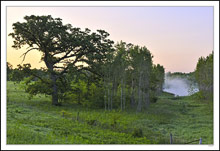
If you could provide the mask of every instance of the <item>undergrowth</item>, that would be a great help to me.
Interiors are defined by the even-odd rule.
[[[7,144],[170,144],[169,140],[170,132],[173,136],[173,144],[183,144],[199,138],[203,138],[203,144],[213,144],[213,105],[211,101],[199,100],[192,96],[186,97],[181,97],[177,99],[172,99],[173,96],[165,93],[160,97],[156,103],[152,103],[148,109],[140,114],[133,111],[119,111],[121,110],[106,111],[103,109],[90,109],[74,104],[65,104],[64,102],[62,106],[52,106],[50,100],[51,100],[50,96],[38,95],[30,99],[28,94],[23,91],[18,85],[11,82],[7,82]]]

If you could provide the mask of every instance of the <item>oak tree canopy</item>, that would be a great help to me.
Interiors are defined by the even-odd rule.
[[[37,51],[41,52],[41,60],[44,61],[50,75],[49,80],[51,90],[52,100],[53,105],[58,105],[58,93],[57,80],[65,74],[70,68],[74,68],[75,71],[82,70],[88,70],[97,74],[96,70],[93,68],[103,60],[109,52],[113,51],[113,42],[108,38],[109,34],[103,30],[97,30],[97,32],[92,32],[87,27],[84,31],[79,28],[72,27],[72,25],[68,24],[64,25],[61,18],[53,18],[50,15],[46,16],[38,16],[33,15],[24,17],[25,22],[17,22],[13,24],[13,28],[14,32],[9,34],[14,39],[14,43],[12,47],[19,49],[23,46],[28,46],[28,49],[23,54],[23,61],[27,54],[31,51],[37,50]]]

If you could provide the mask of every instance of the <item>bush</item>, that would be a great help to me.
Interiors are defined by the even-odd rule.
[[[143,137],[143,132],[141,128],[135,128],[132,133],[132,136],[137,137]]]
[[[201,92],[200,96],[201,94],[205,99],[209,100],[213,100],[213,51],[209,56],[205,57],[200,57],[197,63],[196,69],[195,72],[195,77],[199,87],[199,91]]]
[[[150,102],[152,103],[156,103],[158,99],[156,96],[152,96],[151,98],[150,96]]]
[[[64,117],[68,118],[72,117],[72,114],[64,110],[63,109],[60,113],[62,117]]]
[[[95,120],[87,120],[87,124],[90,125],[94,125],[94,127],[97,123],[97,121]]]

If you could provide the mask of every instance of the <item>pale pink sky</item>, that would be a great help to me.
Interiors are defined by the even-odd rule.
[[[146,46],[154,56],[153,60],[155,64],[159,63],[165,67],[166,71],[177,72],[191,72],[195,69],[197,61],[200,56],[206,56],[212,52],[213,48],[213,7],[7,7],[7,33],[12,32],[12,24],[18,21],[23,22],[23,17],[26,15],[52,15],[53,18],[58,17],[62,19],[64,24],[70,23],[75,27],[88,28],[94,31],[98,29],[106,30],[110,34],[110,38],[116,42],[122,40],[128,43],[136,44],[142,46]],[[7,36],[7,61],[11,63],[15,67],[23,61],[20,57],[25,51],[25,49],[16,50],[11,47],[12,43],[12,38]],[[24,63],[31,63],[33,67],[38,68],[45,65],[43,62],[39,63],[40,59],[40,52],[34,51],[28,54]]]

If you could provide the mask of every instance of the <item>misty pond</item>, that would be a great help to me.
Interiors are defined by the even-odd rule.
[[[198,87],[196,83],[192,83],[192,82],[185,78],[179,77],[173,77],[165,76],[165,81],[163,87],[163,91],[167,92],[172,93],[176,96],[186,96],[191,95],[199,91]]]

